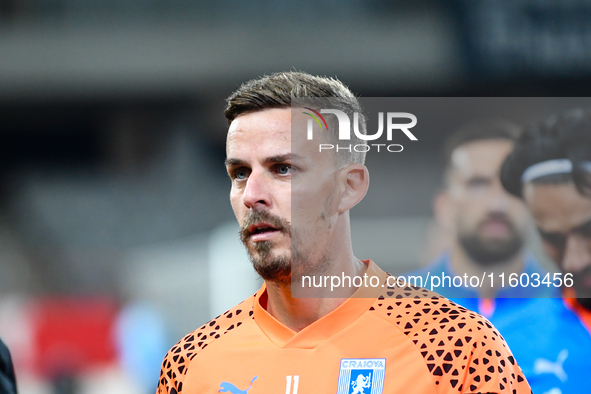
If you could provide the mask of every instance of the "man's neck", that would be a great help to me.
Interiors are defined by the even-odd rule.
[[[342,304],[357,290],[355,287],[347,288],[340,288],[336,298],[335,293],[331,291],[329,279],[327,287],[315,288],[313,298],[303,298],[305,297],[292,298],[291,283],[280,283],[267,281],[267,301],[265,309],[272,316],[284,325],[296,332],[298,332],[333,311]],[[368,267],[353,256],[347,264],[334,265],[330,272],[324,272],[321,277],[332,276],[363,276]]]
[[[459,244],[455,244],[452,250],[451,259],[451,265],[455,275],[462,275],[467,274],[467,277],[476,276],[480,279],[484,273],[487,277],[482,286],[474,290],[478,292],[480,298],[494,298],[500,289],[498,286],[494,287],[490,287],[490,281],[487,281],[488,275],[493,274],[493,284],[499,284],[498,275],[504,273],[506,278],[513,273],[520,274],[523,270],[524,262],[523,251],[518,252],[512,257],[506,260],[500,261],[494,263],[482,264],[473,260]]]

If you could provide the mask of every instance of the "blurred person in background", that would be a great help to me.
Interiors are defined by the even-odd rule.
[[[562,299],[537,299],[536,308],[547,317],[536,329],[546,334],[546,339],[538,335],[522,340],[527,341],[536,340],[538,347],[554,349],[556,364],[537,363],[538,372],[545,371],[553,380],[557,387],[566,386],[561,392],[579,393],[589,389],[589,376],[591,372],[591,254],[591,111],[577,109],[553,116],[542,122],[527,126],[514,149],[504,162],[501,171],[502,185],[512,194],[523,199],[531,212],[541,237],[545,252],[557,262],[562,271]],[[527,323],[531,313],[522,315],[523,323]],[[572,281],[567,280],[567,275],[572,275]]]
[[[581,349],[569,340],[563,341],[555,327],[559,315],[538,309],[538,298],[559,297],[561,293],[553,286],[534,286],[533,278],[543,279],[548,274],[525,247],[531,220],[526,207],[520,199],[508,193],[501,184],[500,175],[501,165],[512,150],[519,133],[518,127],[506,121],[498,120],[471,124],[459,129],[449,137],[444,146],[445,169],[442,189],[434,198],[434,212],[441,228],[453,236],[450,247],[428,266],[405,276],[419,276],[425,281],[438,275],[485,278],[484,283],[479,287],[446,285],[433,289],[455,302],[488,318],[504,337],[523,370],[534,392],[545,393],[574,392],[580,385],[587,372],[561,363],[568,351],[572,356],[581,355]],[[527,286],[522,286],[523,281],[513,288],[509,283],[510,275],[532,279]],[[553,342],[552,346],[545,345],[548,340]],[[545,368],[554,364],[557,369]],[[505,276],[503,283],[499,275]]]
[[[445,164],[443,186],[434,199],[434,212],[440,228],[449,239],[450,244],[443,253],[424,269],[408,275],[419,274],[425,281],[428,274],[464,275],[481,277],[486,273],[486,280],[492,273],[494,278],[503,273],[507,276],[513,273],[545,274],[544,270],[531,254],[524,249],[529,229],[530,219],[526,208],[522,202],[505,191],[500,182],[499,173],[502,162],[512,149],[519,129],[509,121],[497,120],[470,124],[459,129],[447,139],[443,151]],[[477,311],[494,322],[496,316],[506,315],[505,308],[514,309],[513,303],[505,298],[552,295],[553,293],[541,289],[501,287],[501,281],[487,280],[479,287],[461,286],[450,286],[438,287],[439,292],[446,297],[461,298],[461,304],[469,309]]]
[[[14,371],[10,354],[8,349],[0,338],[0,394],[17,394],[16,381]]]
[[[252,297],[186,336],[169,351],[163,362],[158,394],[226,392],[231,393],[305,393],[389,393],[407,391],[418,393],[494,392],[499,393],[529,393],[530,389],[502,338],[482,317],[459,307],[452,307],[448,300],[424,289],[378,285],[392,278],[370,260],[361,261],[354,256],[350,236],[349,210],[365,196],[369,181],[363,154],[320,152],[313,142],[304,140],[307,117],[303,111],[319,114],[320,108],[290,108],[294,97],[333,97],[334,106],[348,114],[361,111],[352,93],[338,80],[292,72],[275,74],[245,83],[228,100],[226,115],[229,124],[226,166],[232,183],[230,201],[241,228],[240,235],[255,268],[264,281],[262,288]],[[376,287],[347,284],[334,293],[330,287],[315,288],[311,298],[295,298],[291,296],[303,283],[303,276],[312,274],[378,278]],[[336,142],[336,130],[327,135],[318,121],[317,134],[321,140]],[[329,118],[326,130],[335,126]],[[215,286],[233,286],[227,282]],[[491,365],[503,367],[490,370]]]

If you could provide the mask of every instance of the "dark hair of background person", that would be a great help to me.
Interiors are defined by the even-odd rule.
[[[360,134],[366,134],[366,120],[358,100],[348,87],[336,78],[315,76],[303,72],[291,71],[289,72],[279,72],[248,81],[244,83],[226,99],[225,115],[229,125],[238,115],[274,108],[290,108],[293,99],[305,99],[303,102],[316,106],[330,104],[334,108],[339,109],[351,116],[356,111],[359,115],[359,130]],[[365,163],[365,152],[354,152],[347,154],[339,155],[340,164]],[[364,142],[352,135],[350,144],[360,144]],[[331,119],[335,116],[327,116],[327,122],[336,126],[339,125]],[[336,133],[332,132],[332,138],[336,140]],[[320,99],[315,105],[314,98]],[[330,127],[335,131],[338,127]]]
[[[560,114],[552,116],[541,122],[528,124],[524,128],[514,148],[501,167],[501,181],[505,189],[515,196],[522,197],[522,184],[521,177],[525,170],[532,165],[542,162],[555,159],[570,159],[574,166],[582,160],[591,160],[591,110],[573,109]],[[565,183],[572,180],[572,174],[562,174],[549,175],[535,179],[533,183]]]
[[[498,119],[471,123],[461,127],[452,133],[445,141],[442,153],[442,157],[444,165],[444,175],[443,179],[444,187],[448,186],[450,172],[452,165],[452,156],[454,151],[460,146],[472,142],[490,140],[509,140],[513,141],[517,139],[519,135],[519,130],[518,126],[506,120]]]

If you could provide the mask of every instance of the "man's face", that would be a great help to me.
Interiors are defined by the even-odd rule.
[[[315,269],[319,271],[326,258],[322,246],[330,235],[336,211],[333,196],[335,190],[337,169],[330,154],[319,154],[313,144],[305,140],[305,130],[301,129],[302,138],[292,139],[290,107],[253,112],[240,115],[230,125],[227,138],[227,152],[226,167],[232,182],[230,197],[232,207],[240,226],[240,236],[258,273],[266,280],[285,282],[291,279],[292,263],[303,270]],[[305,119],[301,124],[306,125]]]
[[[494,139],[470,142],[459,146],[452,152],[452,162],[448,178],[448,194],[450,203],[451,219],[455,227],[459,243],[469,256],[477,263],[483,265],[498,263],[512,257],[522,249],[527,225],[527,212],[522,202],[505,192],[500,182],[499,175],[500,166],[514,145],[508,140]]]
[[[580,298],[591,298],[591,199],[583,196],[579,193],[572,182],[557,184],[536,184],[530,182],[524,186],[523,192],[525,201],[529,208],[540,233],[544,247],[549,256],[559,264],[563,272],[573,274],[575,291]]]

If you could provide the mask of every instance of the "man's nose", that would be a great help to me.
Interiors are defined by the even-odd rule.
[[[490,209],[496,211],[500,212],[504,212],[508,210],[510,200],[510,196],[503,188],[500,182],[501,181],[493,182],[493,186],[490,191],[487,197],[488,202]]]
[[[562,265],[565,272],[577,272],[590,265],[591,265],[591,240],[587,237],[586,237],[576,233],[568,235],[566,242]]]
[[[249,208],[255,209],[262,206],[269,207],[271,203],[270,194],[270,188],[272,180],[262,171],[256,170],[253,169],[247,181],[243,196],[243,203]]]

